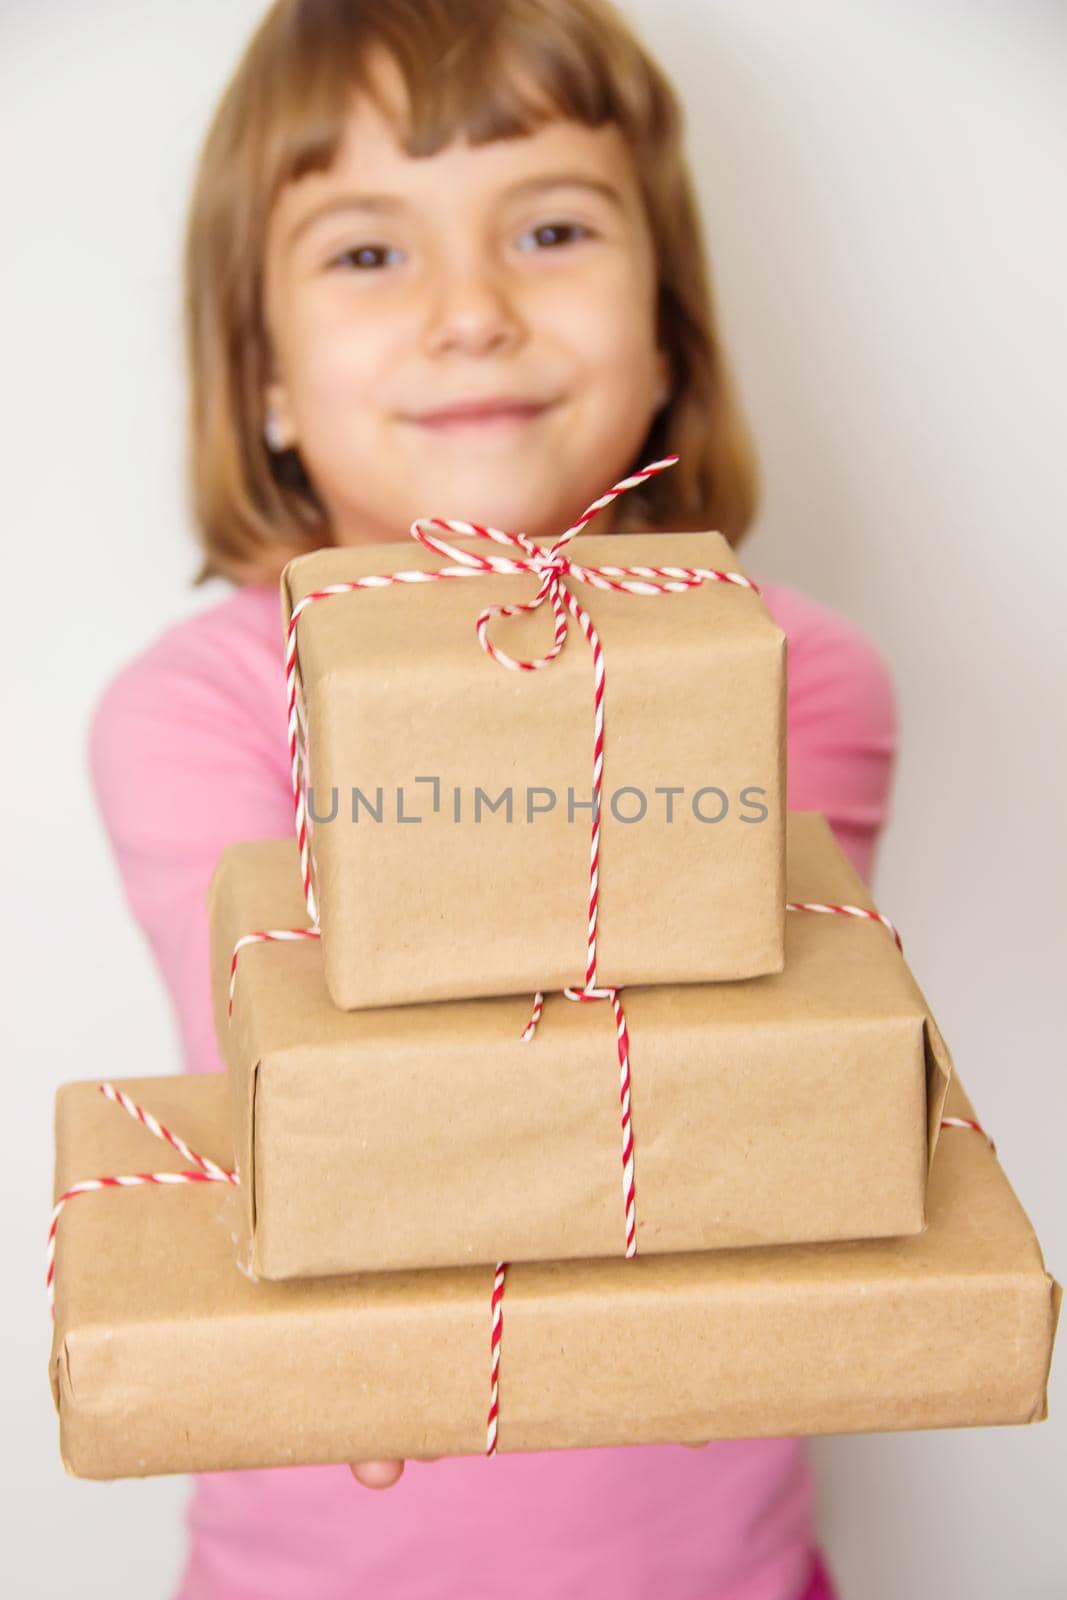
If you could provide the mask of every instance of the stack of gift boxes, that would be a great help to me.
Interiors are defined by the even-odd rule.
[[[57,1230],[53,1382],[67,1467],[95,1477],[361,1459],[1029,1421],[1042,1417],[1060,1291],[966,1097],[894,930],[817,813],[786,813],[786,640],[719,534],[604,536],[583,533],[552,549],[451,534],[447,541],[325,550],[289,563],[281,580],[296,837],[235,844],[222,854],[209,889],[213,996],[225,1077],[132,1079],[119,1090],[184,1142],[185,1154],[84,1082],[59,1091],[56,1195],[87,1178],[155,1170],[191,1178],[118,1188],[67,1204]]]

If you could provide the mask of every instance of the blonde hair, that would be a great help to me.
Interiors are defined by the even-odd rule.
[[[672,390],[628,472],[672,452],[679,463],[618,501],[620,531],[719,529],[736,546],[752,521],[758,494],[755,454],[717,329],[701,224],[682,147],[683,117],[674,89],[609,0],[276,0],[255,31],[213,117],[200,156],[188,217],[184,255],[185,342],[189,385],[188,477],[203,560],[194,585],[218,574],[239,582],[273,582],[289,557],[333,542],[328,519],[295,451],[272,454],[263,440],[264,392],[271,358],[261,299],[267,226],[273,203],[285,184],[334,163],[354,90],[372,96],[386,116],[370,67],[377,47],[393,57],[407,90],[409,125],[396,133],[409,157],[431,155],[464,135],[474,144],[528,133],[556,115],[593,127],[613,120],[626,138],[648,216],[658,272],[657,337],[669,356]]]

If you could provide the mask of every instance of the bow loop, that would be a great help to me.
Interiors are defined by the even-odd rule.
[[[448,521],[437,518],[419,518],[412,523],[409,531],[412,537],[426,548],[462,566],[481,571],[493,571],[508,574],[528,570],[531,560],[538,551],[526,535],[459,521]],[[509,547],[518,552],[525,560],[481,554],[477,551],[461,549],[426,531],[430,528],[442,528],[451,533],[486,539]]]
[[[411,523],[410,534],[426,548],[469,570],[510,575],[529,573],[541,580],[533,600],[489,607],[476,618],[475,629],[483,650],[499,664],[513,670],[539,670],[549,665],[558,655],[566,640],[567,626],[562,580],[573,570],[569,558],[559,553],[562,545],[576,530],[571,530],[547,549],[539,546],[527,535],[486,526],[432,518],[420,518]],[[490,620],[536,611],[546,599],[550,599],[555,617],[555,634],[552,648],[544,655],[529,661],[515,658],[494,646],[487,633]],[[501,556],[462,549],[429,532],[429,528],[440,528],[501,544],[520,554],[511,556]]]

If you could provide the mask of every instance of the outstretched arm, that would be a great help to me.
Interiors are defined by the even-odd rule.
[[[788,809],[823,811],[842,847],[865,882],[871,882],[879,837],[890,815],[890,799],[898,746],[898,714],[893,681],[886,661],[860,629],[846,619],[791,592],[771,591],[772,607],[788,636]]]
[[[273,726],[262,726],[273,703],[261,697],[258,714],[246,683],[236,692],[230,679],[241,673],[240,639],[228,659],[197,631],[197,620],[177,626],[112,679],[98,700],[92,717],[87,750],[93,789],[129,909],[148,940],[169,994],[181,1037],[183,1065],[186,1071],[222,1070],[212,1018],[206,895],[212,872],[225,845],[242,840],[284,836],[292,825],[286,781],[280,650],[277,667],[278,712]]]

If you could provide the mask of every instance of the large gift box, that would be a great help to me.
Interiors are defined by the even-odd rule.
[[[542,661],[540,670],[510,667],[483,648],[477,619],[494,607],[530,606],[545,584],[536,571],[471,570],[416,542],[326,549],[291,560],[281,578],[295,794],[308,789],[302,873],[309,911],[322,922],[326,985],[336,1005],[351,1009],[579,986],[588,981],[594,941],[597,985],[666,984],[731,979],[781,971],[783,956],[786,640],[721,534],[578,535],[557,559],[571,564],[554,598],[547,592],[536,610],[489,618],[485,640],[512,663]],[[675,591],[635,594],[577,574],[623,566],[739,575],[743,582],[675,579]],[[515,559],[516,551],[470,536],[450,537],[449,547],[483,562]],[[595,916],[592,881],[594,776],[600,792]],[[380,576],[385,583],[344,588]],[[581,615],[569,614],[564,590]]]
[[[965,1126],[944,1130],[932,1170],[927,1231],[907,1238],[511,1266],[503,1279],[489,1266],[279,1283],[253,1283],[233,1264],[233,1190],[225,1180],[105,1188],[66,1200],[56,1227],[55,1322],[50,1368],[64,1462],[73,1474],[98,1478],[367,1459],[784,1435],[1034,1422],[1041,1419],[1061,1290],[1045,1270],[1038,1241],[985,1136]],[[184,1170],[204,1174],[88,1082],[60,1089],[56,1107],[57,1195],[82,1179]],[[136,1080],[119,1086],[205,1160],[231,1166],[226,1085],[213,1075]],[[945,1109],[957,1118],[975,1115],[955,1081]]]
[[[531,995],[343,1012],[332,1006],[323,976],[323,939],[250,942],[232,959],[237,941],[252,932],[305,925],[295,841],[238,843],[223,854],[209,890],[215,1015],[230,1077],[241,1194],[240,1259],[254,1274],[274,1279],[356,1271],[621,1255],[630,1239],[637,1253],[915,1233],[924,1226],[925,1187],[951,1064],[949,1053],[891,932],[877,922],[844,914],[788,913],[784,971],[734,983],[638,987],[619,993],[628,1042],[629,1125],[622,1124],[619,1036],[613,1003],[548,995],[532,1038],[522,1039],[531,1014]],[[817,812],[788,817],[788,880],[791,902],[873,906],[866,888]]]

